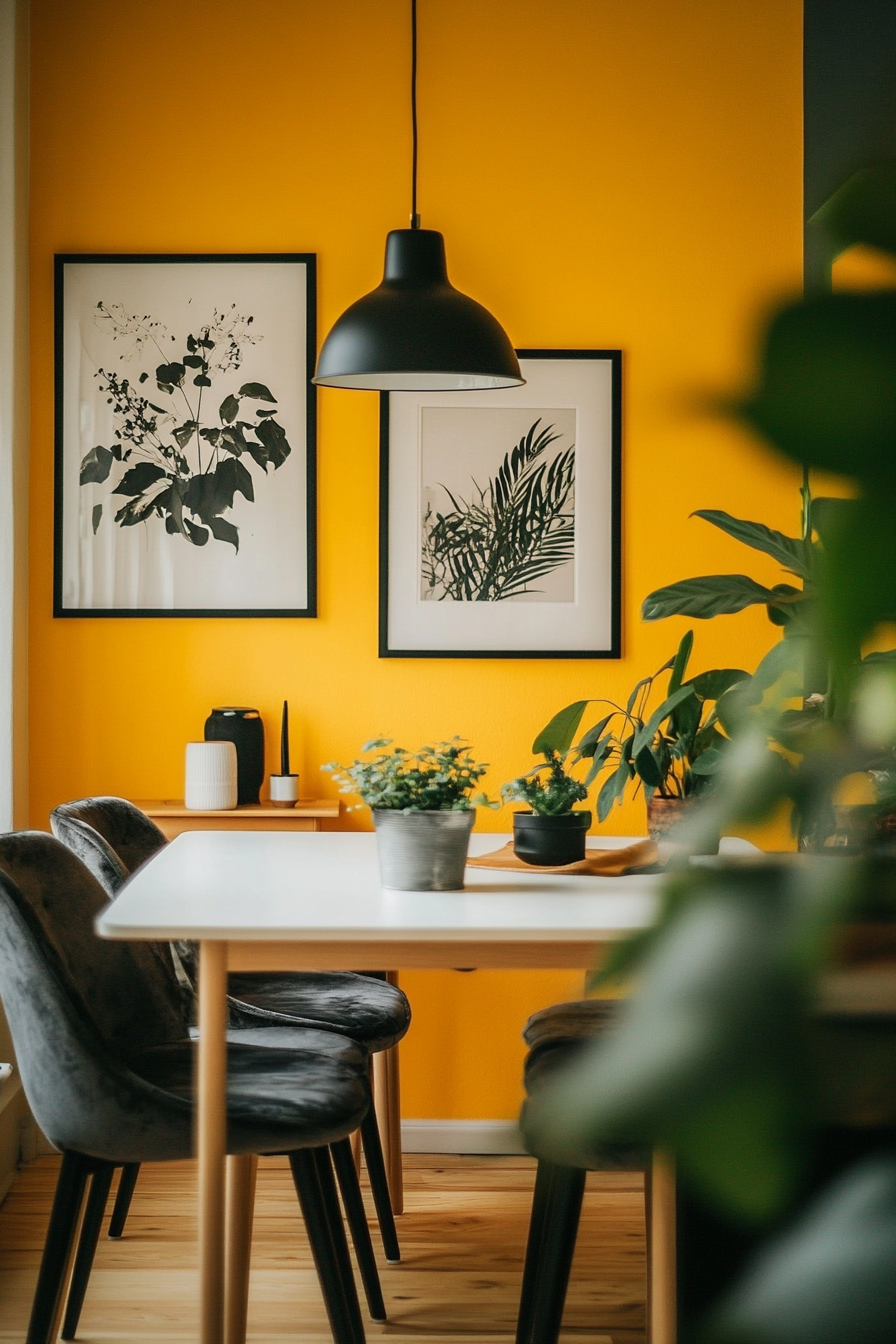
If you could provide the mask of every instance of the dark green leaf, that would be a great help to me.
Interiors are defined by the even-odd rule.
[[[114,458],[114,452],[98,444],[87,453],[81,461],[80,470],[80,485],[91,483],[102,483],[108,478]]]
[[[692,773],[699,775],[712,775],[718,770],[723,760],[723,753],[718,748],[713,747],[699,755],[691,763],[690,768]]]
[[[223,424],[231,424],[239,412],[240,403],[239,398],[231,394],[226,397],[219,408],[219,415]]]
[[[607,715],[591,728],[586,733],[576,745],[575,750],[579,758],[587,758],[594,755],[595,749],[613,715],[612,713]],[[564,751],[566,748],[559,749]],[[550,748],[541,748],[545,750]]]
[[[95,535],[99,526],[103,512],[103,506],[101,503],[94,506],[92,512],[92,530],[94,535]]]
[[[195,386],[202,387],[211,387],[212,385],[211,380],[203,374],[201,374],[194,377],[193,382]]]
[[[112,493],[133,496],[140,495],[153,484],[165,477],[166,473],[162,467],[150,462],[141,462],[127,470],[122,477],[118,485]]]
[[[174,362],[159,365],[156,370],[156,376],[157,384],[160,390],[170,393],[178,387],[182,386],[186,371],[183,363]]]
[[[702,673],[691,679],[689,683],[701,699],[715,701],[723,694],[732,687],[743,681],[749,680],[750,674],[740,669],[715,669]]]
[[[681,686],[687,667],[693,646],[694,634],[691,629],[685,633],[681,640],[678,648],[670,677],[668,688],[669,694],[673,693]]]
[[[611,754],[613,749],[612,739],[609,735],[598,743],[593,755],[591,764],[583,782],[586,788],[590,787]]]
[[[147,381],[149,376],[145,371],[140,374],[139,381],[141,384],[146,381]]]
[[[577,731],[589,701],[583,700],[569,705],[557,713],[539,733],[533,743],[532,752],[537,755],[554,752],[561,753],[568,750]]]
[[[661,723],[685,700],[694,696],[694,691],[691,685],[681,687],[665,700],[661,704],[652,714],[635,736],[631,753],[636,757],[644,746],[652,743],[654,737]]]
[[[209,520],[209,526],[214,537],[218,540],[232,544],[238,553],[239,547],[239,533],[237,528],[227,520],[219,517],[215,517]]]
[[[240,397],[247,397],[272,403],[276,403],[276,399],[265,385],[257,382],[251,382],[243,385],[239,390]]]
[[[738,519],[721,510],[697,510],[692,516],[700,517],[741,542],[776,559],[785,567],[807,580],[812,577],[815,556],[811,542],[787,536],[762,524]]]
[[[635,758],[635,766],[638,774],[644,784],[653,789],[659,788],[663,781],[663,775],[657,762],[649,746],[643,746]]]
[[[182,362],[188,367],[198,369],[202,368],[205,362],[203,358],[195,354],[191,354],[184,357]]]
[[[812,295],[777,312],[765,337],[760,385],[755,395],[741,406],[744,417],[784,453],[802,463],[875,482],[875,488],[893,491],[893,445],[896,440],[896,291]]]
[[[709,1344],[742,1344],[746,1341],[760,1341],[764,1344],[892,1344],[896,1323],[896,1159],[883,1152],[851,1167],[820,1195],[793,1227],[763,1248],[729,1297],[713,1312],[705,1337]]]
[[[215,428],[202,428],[199,432],[201,437],[215,447],[219,443],[221,436],[221,431]]]
[[[601,823],[606,820],[616,800],[621,797],[629,780],[632,776],[632,769],[628,761],[627,756],[633,738],[629,738],[623,748],[622,756],[616,770],[606,779],[599,792],[597,801],[598,811],[598,819]]]
[[[646,620],[658,620],[674,615],[682,615],[703,619],[710,619],[721,614],[734,614],[751,605],[764,604],[772,599],[772,592],[745,575],[731,574],[727,575],[712,575],[686,579],[659,589],[649,594],[642,604],[642,618]]]
[[[880,623],[896,620],[896,516],[892,500],[879,491],[871,498],[842,501],[843,507],[835,510],[829,508],[819,519],[819,531],[824,547],[824,587],[821,599],[821,615],[828,646],[844,676],[858,658],[860,642]]]

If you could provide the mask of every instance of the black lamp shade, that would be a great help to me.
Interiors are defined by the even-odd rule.
[[[408,229],[391,231],[387,236],[384,278],[380,286],[351,305],[333,326],[322,347],[314,380],[317,385],[359,389],[423,391],[482,390],[512,387],[525,384],[513,346],[499,322],[481,305],[456,290],[448,280],[443,235],[433,230]]]

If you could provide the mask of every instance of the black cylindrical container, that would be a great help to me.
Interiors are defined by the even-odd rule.
[[[541,815],[530,812],[518,812],[514,814],[514,851],[517,857],[534,866],[557,867],[583,860],[585,856],[585,840],[592,816],[590,811],[577,810],[557,815]]]
[[[260,790],[264,777],[264,730],[260,714],[256,709],[247,707],[222,707],[213,709],[205,724],[204,736],[206,741],[231,741],[236,745],[238,768],[238,804],[259,804]]]

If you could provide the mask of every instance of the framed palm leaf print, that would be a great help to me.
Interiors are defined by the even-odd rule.
[[[495,392],[392,392],[381,396],[380,563],[380,657],[618,658],[620,649],[621,352],[617,350],[519,350],[526,386]]]

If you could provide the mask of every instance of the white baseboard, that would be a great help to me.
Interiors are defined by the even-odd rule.
[[[525,1152],[517,1122],[509,1120],[402,1120],[402,1150],[411,1153],[483,1154],[521,1154]]]
[[[16,1174],[20,1148],[20,1132],[22,1117],[27,1110],[20,1079],[16,1073],[6,1076],[0,1085],[0,1203],[4,1199]]]

